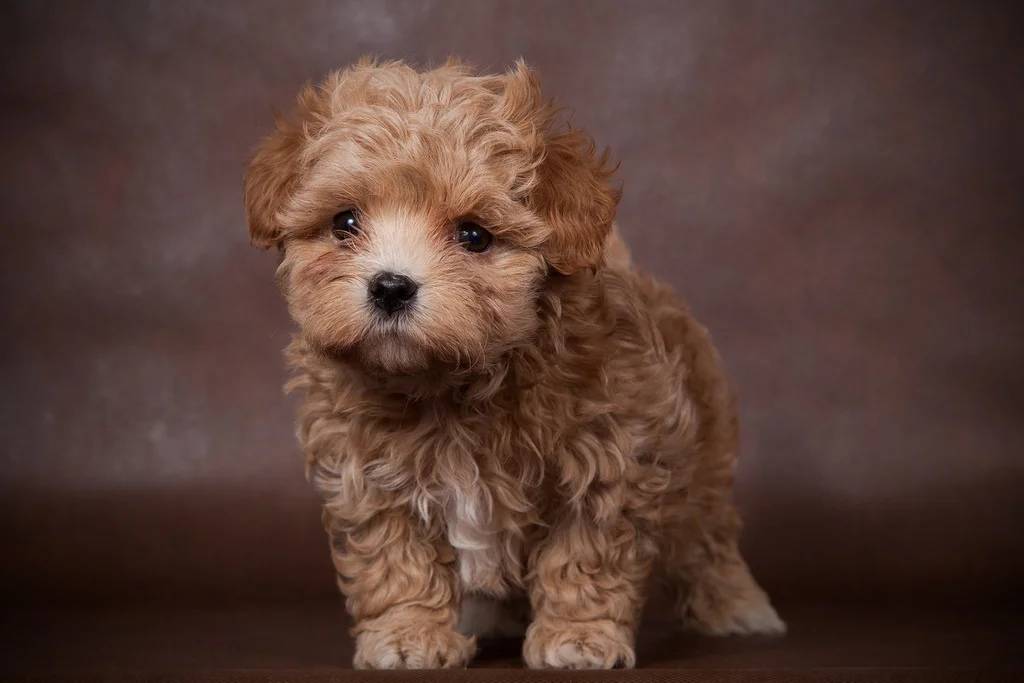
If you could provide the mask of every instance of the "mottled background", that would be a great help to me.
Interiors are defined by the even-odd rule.
[[[798,595],[821,601],[880,599],[1003,600],[1021,592],[1024,572],[1024,375],[1021,302],[1024,265],[1024,70],[1016,16],[995,3],[806,2],[291,2],[5,3],[0,11],[2,176],[0,479],[0,578],[5,604],[334,600],[335,588],[314,496],[304,482],[280,353],[292,329],[272,277],[276,257],[248,246],[240,185],[247,157],[302,84],[369,52],[428,65],[456,54],[491,72],[522,56],[541,72],[547,91],[621,161],[621,225],[641,265],[676,286],[713,332],[741,398],[744,444],[737,496],[748,520],[745,546],[758,575],[784,601]]]

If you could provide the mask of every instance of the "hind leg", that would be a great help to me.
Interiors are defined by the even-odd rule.
[[[701,633],[718,636],[759,634],[778,635],[785,633],[786,627],[774,609],[767,595],[756,582],[738,551],[732,549],[725,555],[701,568],[695,573],[689,586],[685,587],[684,599],[681,603],[682,616],[687,626]]]
[[[755,634],[778,635],[785,633],[786,627],[774,609],[767,594],[756,582],[738,549],[739,519],[730,503],[721,502],[711,514],[691,511],[695,516],[674,531],[667,559],[669,575],[679,595],[678,610],[688,628],[707,635],[750,635]]]
[[[700,632],[717,635],[762,633],[779,634],[786,630],[766,595],[753,578],[738,549],[740,519],[730,499],[738,441],[737,416],[733,399],[708,333],[684,308],[672,314],[670,306],[660,309],[659,325],[668,348],[680,349],[687,363],[686,390],[699,419],[696,446],[676,462],[678,495],[668,496],[662,510],[665,529],[662,546],[664,562],[671,580],[680,594],[680,612],[687,624]]]

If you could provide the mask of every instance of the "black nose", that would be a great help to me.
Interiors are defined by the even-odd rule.
[[[406,306],[414,298],[419,286],[412,280],[406,276],[389,272],[382,272],[374,276],[369,284],[369,295],[375,306],[389,314],[393,313]]]

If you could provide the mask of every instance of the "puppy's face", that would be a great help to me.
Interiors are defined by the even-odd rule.
[[[378,374],[413,374],[430,370],[473,371],[530,339],[537,325],[536,298],[552,270],[565,274],[598,265],[618,196],[608,185],[609,173],[588,139],[574,131],[553,132],[552,110],[542,102],[535,79],[522,63],[505,76],[474,77],[455,65],[420,74],[405,65],[361,63],[302,93],[296,120],[281,123],[254,158],[246,179],[246,200],[251,234],[255,243],[284,249],[279,275],[292,314],[309,344],[327,355],[349,359]]]

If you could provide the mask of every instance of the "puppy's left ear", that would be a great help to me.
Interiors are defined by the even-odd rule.
[[[615,169],[608,163],[608,151],[598,153],[591,138],[579,130],[571,129],[548,136],[544,144],[544,159],[538,170],[538,183],[529,201],[533,208],[544,216],[553,232],[543,247],[546,260],[555,269],[565,275],[585,268],[596,268],[602,261],[605,242],[612,226],[621,192],[610,184]]]
[[[591,138],[581,131],[568,127],[560,128],[556,109],[543,100],[537,75],[520,59],[504,77],[504,115],[528,135],[532,142],[539,160],[532,191],[527,198],[528,205],[546,221],[552,232],[541,248],[550,266],[566,275],[581,269],[597,267],[601,263],[605,240],[611,229],[621,192],[611,184],[615,168],[610,164],[607,151],[598,153]]]

